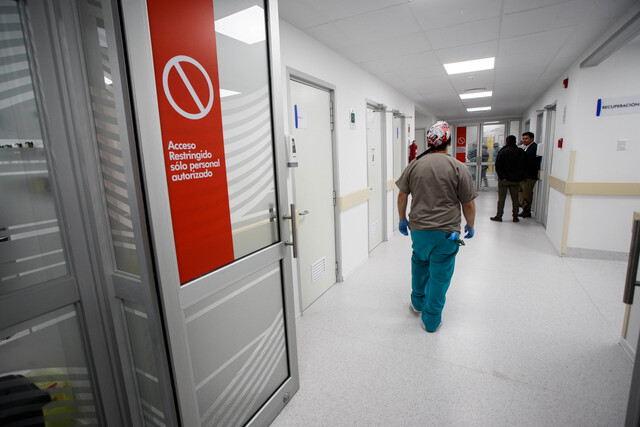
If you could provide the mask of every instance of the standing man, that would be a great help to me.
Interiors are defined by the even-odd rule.
[[[519,222],[518,215],[519,208],[518,193],[522,181],[525,177],[526,165],[526,157],[525,152],[517,147],[515,136],[509,135],[506,139],[506,144],[498,153],[495,165],[498,178],[498,195],[497,212],[495,216],[490,218],[493,221],[502,222],[502,218],[506,199],[507,190],[509,191],[512,203],[512,210],[513,222]]]
[[[406,236],[410,227],[413,252],[411,260],[412,264],[412,283],[411,308],[416,312],[420,312],[423,324],[427,332],[435,332],[441,324],[441,315],[445,302],[445,295],[448,289],[454,269],[456,255],[459,248],[458,238],[461,224],[461,206],[466,222],[465,229],[466,233],[465,238],[472,238],[474,234],[475,206],[474,200],[478,195],[474,188],[472,178],[465,165],[446,153],[446,147],[451,141],[449,124],[443,121],[438,121],[428,129],[426,137],[429,148],[406,168],[396,183],[399,189],[398,201],[399,219],[399,231]],[[406,215],[408,194],[412,195],[411,208],[408,221]]]
[[[525,218],[531,217],[531,207],[533,196],[533,190],[538,178],[539,163],[537,156],[537,144],[534,140],[534,134],[531,132],[525,132],[521,135],[527,162],[526,174],[525,179],[520,183],[519,198],[519,203],[523,210],[518,216]]]

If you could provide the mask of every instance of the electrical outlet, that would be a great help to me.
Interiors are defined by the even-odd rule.
[[[617,151],[626,151],[627,144],[628,140],[627,139],[617,140]]]

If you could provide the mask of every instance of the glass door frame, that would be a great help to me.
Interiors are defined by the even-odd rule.
[[[265,0],[265,9],[267,27],[270,93],[279,233],[280,240],[254,253],[196,279],[180,287],[170,210],[162,144],[141,143],[140,141],[162,141],[159,113],[153,69],[149,23],[145,1],[126,1],[121,4],[126,44],[129,52],[129,74],[132,82],[134,111],[136,115],[140,157],[145,179],[145,190],[150,242],[153,246],[157,280],[163,305],[165,325],[181,423],[190,426],[200,424],[187,330],[183,309],[210,295],[212,288],[221,288],[256,269],[279,262],[282,274],[284,321],[289,376],[249,422],[249,425],[264,425],[273,420],[299,388],[291,251],[284,243],[291,239],[290,222],[282,216],[289,214],[287,183],[286,155],[282,98],[283,88],[280,62],[278,4],[276,0]],[[206,281],[207,286],[198,286]]]
[[[131,425],[127,385],[123,379],[118,338],[113,332],[108,297],[105,292],[102,258],[103,254],[99,248],[100,233],[90,212],[93,204],[85,173],[90,166],[83,163],[84,142],[90,144],[93,140],[90,131],[75,113],[88,108],[84,98],[84,78],[82,68],[75,86],[70,70],[83,62],[77,59],[78,40],[75,1],[50,2],[43,0],[17,1],[18,5],[22,25],[30,31],[25,31],[27,60],[31,69],[34,93],[39,115],[53,196],[59,216],[58,221],[69,270],[66,275],[2,297],[0,301],[0,327],[3,328],[30,320],[63,307],[74,306],[83,340],[78,343],[83,349],[91,383],[98,423],[109,425]]]

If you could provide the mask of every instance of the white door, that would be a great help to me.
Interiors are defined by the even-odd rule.
[[[382,242],[383,227],[382,212],[382,143],[381,120],[381,113],[367,106],[367,129],[368,183],[370,190],[370,198],[368,202],[368,218],[369,250],[370,252]]]
[[[402,144],[404,139],[403,136],[403,121],[402,117],[394,116],[393,121],[393,181],[398,179],[402,170]],[[393,231],[397,230],[399,220],[398,211],[395,202],[398,196],[398,188],[394,184],[393,191],[393,201],[391,205],[393,213]]]
[[[331,97],[330,92],[291,80],[290,84],[291,102],[291,134],[295,141],[298,165],[295,171],[294,185],[296,206],[300,213],[298,223],[298,263],[301,286],[302,309],[306,308],[336,282],[336,267],[334,203],[333,165],[331,118]]]

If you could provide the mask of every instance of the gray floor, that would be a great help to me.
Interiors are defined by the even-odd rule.
[[[344,282],[334,286],[306,310],[297,327],[301,388],[271,426],[623,426],[633,363],[618,344],[624,309],[621,299],[626,266],[621,262],[558,258],[544,234],[544,229],[533,220],[497,223],[488,220],[495,212],[496,193],[482,194],[477,203],[476,236],[460,250],[440,329],[432,335],[422,330],[419,318],[409,310],[411,240],[397,233],[373,251],[367,263]]]

